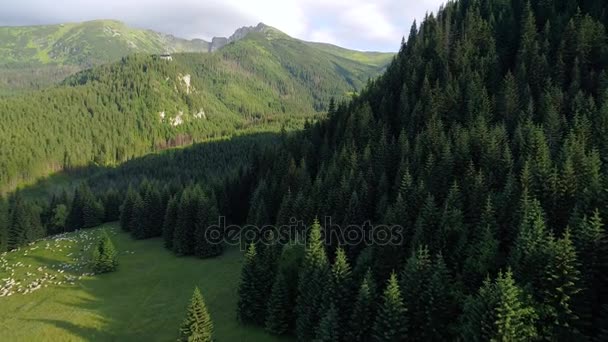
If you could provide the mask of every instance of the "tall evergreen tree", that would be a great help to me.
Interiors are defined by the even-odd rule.
[[[394,272],[390,277],[386,288],[382,297],[382,301],[374,322],[372,337],[374,341],[394,341],[394,342],[407,340],[408,328],[408,324],[406,314],[406,308],[403,301],[396,274]]]
[[[346,332],[346,341],[363,342],[371,340],[372,324],[369,323],[373,321],[376,295],[374,282],[370,271],[368,270],[360,286]]]
[[[278,272],[270,294],[266,316],[265,328],[270,333],[278,335],[283,335],[289,332],[290,326],[290,318],[292,309],[289,296],[289,290],[287,282],[282,272]]]
[[[116,270],[118,266],[117,252],[112,242],[109,237],[104,230],[102,234],[93,251],[92,262],[92,270],[96,273],[105,273],[112,272]]]
[[[178,340],[182,342],[213,342],[213,324],[202,295],[196,286],[194,292],[189,304],[186,316],[180,328],[179,336]]]
[[[306,252],[299,275],[298,288],[298,294],[296,308],[296,336],[301,340],[309,340],[313,338],[315,329],[318,325],[323,315],[323,309],[327,299],[325,291],[328,285],[329,277],[329,267],[322,237],[321,226],[316,218],[309,233]]]
[[[131,231],[131,225],[133,213],[133,208],[136,198],[138,194],[130,184],[126,194],[125,199],[121,207],[121,211],[119,219],[120,219],[120,224],[121,228],[125,231]]]
[[[173,247],[173,243],[175,226],[177,225],[178,215],[179,195],[171,197],[168,203],[165,215],[163,222],[163,238],[165,247],[171,250]]]
[[[511,272],[504,273],[500,272],[496,280],[492,283],[488,277],[474,298],[470,297],[465,304],[461,327],[461,337],[467,341],[528,341],[533,340],[538,336],[534,325],[537,317],[535,310],[524,302],[525,298],[522,290],[516,285]]]
[[[246,254],[241,273],[241,278],[238,290],[237,319],[242,323],[257,324],[263,323],[263,314],[260,318],[260,313],[263,313],[265,308],[261,304],[261,298],[265,298],[266,294],[260,291],[257,276],[258,275],[259,263],[258,255],[255,244],[251,242]]]

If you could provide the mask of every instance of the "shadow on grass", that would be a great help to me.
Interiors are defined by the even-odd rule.
[[[101,340],[108,341],[112,340],[116,340],[116,336],[110,334],[106,331],[74,324],[70,322],[64,320],[48,319],[24,319],[24,321],[32,321],[46,324],[54,326],[59,329],[64,330],[75,336],[77,336],[85,340],[90,340],[94,341]]]

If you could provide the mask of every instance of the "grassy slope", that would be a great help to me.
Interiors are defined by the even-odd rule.
[[[132,28],[120,22],[111,20],[97,20],[80,23],[70,23],[66,24],[16,27],[0,27],[0,65],[13,63],[22,64],[75,64],[84,66],[112,61],[129,54],[138,52],[143,53],[181,52],[194,51],[207,51],[208,43],[199,40],[193,41],[177,38],[152,31]]]
[[[369,65],[379,67],[385,67],[391,60],[394,56],[394,53],[367,51],[359,51],[346,49],[332,44],[312,42],[302,42],[305,44],[314,48],[336,56]]]
[[[167,52],[207,52],[208,43],[201,40],[189,40],[178,38],[149,30],[132,28],[120,22],[111,20],[97,20],[80,23],[69,23],[65,24],[15,27],[0,27],[0,95],[13,93],[31,89],[39,89],[60,81],[69,75],[88,67],[118,60],[122,57],[135,53],[153,54]]]
[[[279,340],[257,328],[240,326],[235,319],[236,293],[242,257],[238,249],[230,249],[223,256],[208,260],[189,258],[177,258],[164,248],[160,239],[136,241],[120,231],[114,223],[103,227],[114,232],[111,236],[120,254],[120,268],[116,273],[94,276],[88,276],[76,281],[74,285],[51,285],[29,294],[18,294],[8,297],[0,297],[0,327],[5,341],[76,341],[85,340],[108,341],[163,341],[174,340],[194,286],[199,286],[204,296],[214,322],[217,341],[270,341]],[[10,253],[4,257],[9,265],[19,261],[32,267],[25,266],[16,271],[15,278],[25,278],[24,271],[37,274],[30,279],[40,277],[41,272],[35,270],[40,266],[48,267],[62,263],[73,263],[81,247],[95,240],[92,236],[98,233],[98,228],[68,235],[72,238],[81,234],[90,238],[76,243],[50,241],[51,249],[45,250],[46,240]],[[0,266],[0,279],[6,278],[9,274]],[[29,249],[37,246],[36,251],[25,252]],[[84,270],[70,272],[80,275]]]

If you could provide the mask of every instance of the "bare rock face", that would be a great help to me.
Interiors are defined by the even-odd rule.
[[[256,26],[248,26],[242,27],[236,30],[229,38],[221,37],[214,37],[209,47],[209,52],[213,52],[228,44],[229,43],[234,42],[240,40],[244,38],[251,32],[262,32],[268,27],[264,24],[260,23]]]
[[[226,45],[227,44],[229,43],[228,38],[222,37],[213,37],[212,40],[211,44],[209,46],[209,52],[213,52]]]

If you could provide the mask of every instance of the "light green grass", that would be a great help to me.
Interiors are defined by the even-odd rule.
[[[13,278],[19,279],[24,287],[47,272],[56,276],[55,280],[49,280],[46,287],[32,293],[0,297],[0,329],[3,341],[174,341],[194,286],[199,286],[207,304],[215,326],[215,336],[218,341],[280,341],[261,329],[239,325],[235,319],[236,291],[241,267],[242,255],[238,249],[227,250],[225,254],[215,259],[203,260],[192,258],[177,258],[164,248],[160,239],[136,241],[120,231],[116,224],[108,224],[98,229],[88,230],[68,235],[69,240],[44,240],[15,252],[9,253],[0,260],[0,280],[12,276],[6,267],[16,269]],[[73,286],[63,278],[66,274],[78,276],[89,271],[84,268],[57,273],[58,265],[77,265],[84,262],[89,252],[80,249],[92,245],[101,229],[108,230],[119,252],[120,269],[110,274],[83,277],[74,281]],[[12,267],[16,262],[21,262],[24,266]],[[62,279],[62,285],[54,284]],[[42,271],[36,270],[42,266]]]

